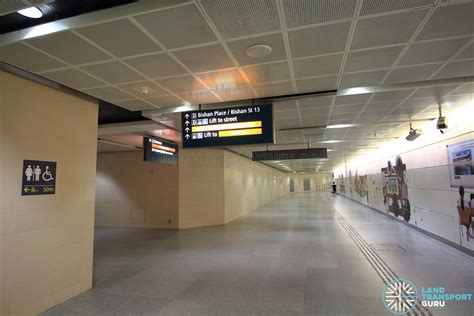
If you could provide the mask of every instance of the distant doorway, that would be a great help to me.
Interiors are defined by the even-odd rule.
[[[304,178],[303,181],[303,187],[304,191],[310,191],[311,187],[310,189],[310,179],[308,178]]]
[[[294,179],[292,178],[290,178],[289,184],[290,192],[294,192]]]

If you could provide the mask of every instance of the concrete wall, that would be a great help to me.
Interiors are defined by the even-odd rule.
[[[289,178],[287,174],[280,171],[236,154],[226,151],[224,155],[225,162],[224,175],[225,201],[225,221],[226,223],[270,202],[275,199],[289,192]]]
[[[224,207],[225,203],[224,176],[224,150],[218,149],[191,149],[191,150],[181,150],[179,165],[179,228],[187,228],[205,226],[220,225],[224,223],[225,219]]]
[[[304,192],[304,188],[303,183],[305,178],[310,178],[310,191],[330,191],[329,187],[332,182],[332,173],[306,173],[304,174],[298,173],[296,174],[291,174],[290,178],[294,178],[294,186],[295,192]]]
[[[178,166],[143,162],[143,154],[140,150],[131,152],[99,153],[97,160],[96,217],[95,226],[157,228],[178,228],[178,195],[179,187]]]
[[[220,149],[195,149],[191,150],[181,150],[178,166],[146,163],[142,162],[142,152],[98,153],[96,203],[96,226],[160,228],[189,228],[224,224],[278,198],[289,191],[288,176],[284,173],[236,154]]]
[[[62,302],[90,288],[92,283],[93,223],[94,217],[97,118],[98,108],[96,104],[4,72],[0,72],[0,315],[33,315]],[[57,161],[56,194],[39,196],[20,196],[23,159]]]

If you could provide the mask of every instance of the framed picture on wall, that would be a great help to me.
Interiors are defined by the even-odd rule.
[[[467,141],[455,144],[447,145],[448,155],[448,161],[450,172],[450,183],[451,187],[458,187],[462,185],[466,188],[474,188],[474,164],[473,160],[474,146],[474,140]]]

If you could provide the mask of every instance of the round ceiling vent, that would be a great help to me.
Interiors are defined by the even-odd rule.
[[[268,55],[272,52],[272,50],[271,46],[259,44],[257,45],[253,45],[247,48],[245,52],[249,57],[256,58],[264,57]]]

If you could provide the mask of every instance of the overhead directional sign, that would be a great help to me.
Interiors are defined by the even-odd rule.
[[[182,112],[182,138],[183,148],[188,148],[237,145],[254,144],[273,143],[273,116],[271,103],[262,105],[252,105],[241,107],[203,110],[187,112]]]
[[[308,149],[281,150],[263,151],[256,151],[252,153],[252,159],[255,161],[272,161],[285,160],[308,159],[327,159],[327,148],[310,148]]]
[[[36,195],[55,194],[56,190],[56,162],[45,161],[29,160],[24,160],[23,165],[22,178],[22,182],[21,195]]]
[[[151,137],[144,137],[144,161],[148,162],[168,164],[177,164],[178,158],[178,145],[174,143],[168,142],[157,138]]]

